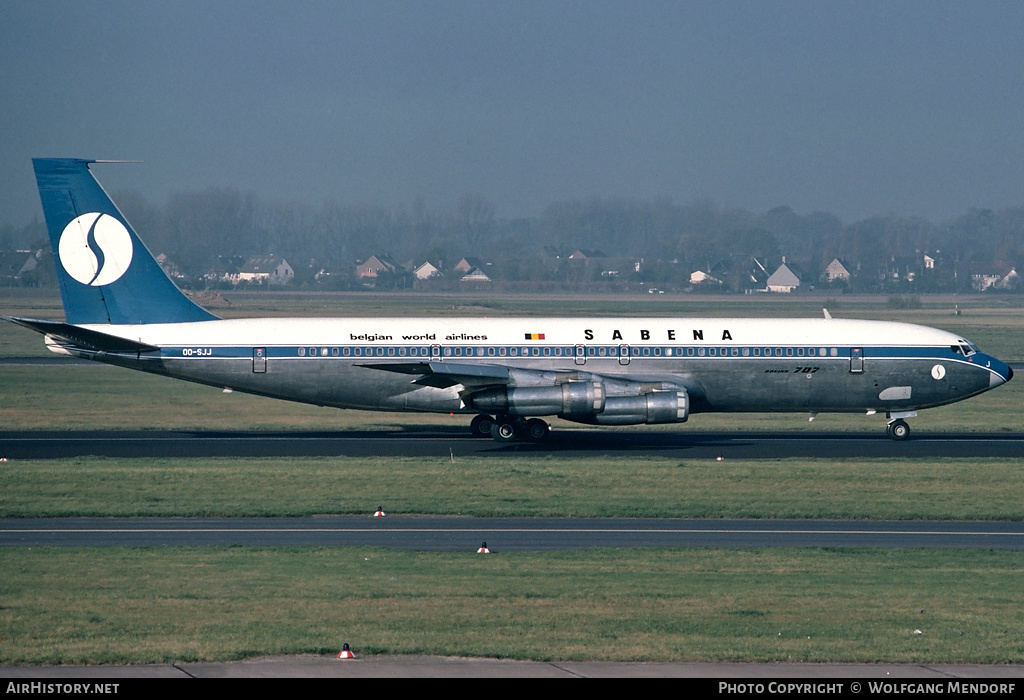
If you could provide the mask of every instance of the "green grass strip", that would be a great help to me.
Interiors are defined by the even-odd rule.
[[[156,663],[228,660],[268,654],[335,654],[347,641],[358,654],[438,654],[545,660],[641,660],[956,663],[1022,663],[1024,657],[1024,608],[1018,603],[1024,556],[1019,552],[942,550],[605,550],[540,554],[416,553],[364,548],[24,549],[0,550],[0,664]]]
[[[298,516],[372,513],[379,504],[389,513],[489,516],[680,517],[1021,520],[1024,492],[1018,459],[786,460],[681,460],[646,456],[632,460],[603,456],[569,459],[550,457],[441,457],[430,458],[291,458],[119,459],[94,457],[33,461],[10,461],[0,464],[0,517],[107,516]]]

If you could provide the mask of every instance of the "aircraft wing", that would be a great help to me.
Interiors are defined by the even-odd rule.
[[[417,376],[412,384],[442,388],[461,385],[470,393],[493,387],[504,387],[508,389],[542,389],[559,387],[564,384],[597,383],[602,384],[602,390],[613,396],[634,396],[653,391],[680,391],[693,390],[692,382],[685,377],[676,375],[640,375],[624,374],[610,375],[574,370],[542,370],[513,367],[497,364],[483,364],[452,362],[427,361],[408,363],[362,363],[358,365],[368,368]]]
[[[441,389],[462,384],[468,388],[509,384],[512,380],[509,368],[501,365],[474,364],[433,361],[413,363],[363,363],[359,365],[368,368],[413,375],[420,375],[412,383]]]

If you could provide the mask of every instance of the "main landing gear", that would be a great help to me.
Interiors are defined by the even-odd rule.
[[[910,426],[904,419],[897,419],[888,423],[886,430],[888,438],[898,441],[904,441],[910,436]]]
[[[476,437],[491,437],[497,441],[504,443],[516,441],[525,441],[537,443],[543,442],[548,438],[550,430],[549,426],[544,420],[537,418],[525,419],[521,417],[502,415],[495,417],[487,415],[477,415],[470,424],[471,433]]]

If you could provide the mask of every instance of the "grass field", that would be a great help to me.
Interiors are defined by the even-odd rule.
[[[424,653],[544,659],[962,662],[1024,663],[1024,610],[1019,603],[1024,553],[963,550],[608,550],[536,554],[437,554],[354,548],[229,548],[79,549],[0,549],[0,663],[129,663],[230,659],[273,653],[336,653],[344,641],[366,653]],[[424,459],[74,459],[0,464],[0,517],[62,515],[305,515],[370,512],[382,503],[389,512],[539,516],[1022,519],[1024,496],[1018,460],[752,460],[706,463],[646,457],[627,468],[612,458],[567,459],[552,457],[476,459],[442,456]],[[465,427],[467,418],[339,411],[263,399],[98,365],[85,367],[0,366],[0,421],[6,430],[117,428],[172,429],[416,430],[426,426]],[[572,299],[397,295],[230,294],[213,309],[224,316],[291,315],[696,315],[819,316],[823,305],[836,317],[893,319],[937,326],[962,334],[1005,361],[1024,359],[1024,307],[1013,297],[923,298],[920,309],[892,309],[885,298],[793,299],[576,297]],[[1024,390],[1019,380],[964,403],[922,412],[914,431],[1021,431]],[[881,437],[881,417],[823,415],[809,425],[804,415],[694,415],[689,424],[665,430],[877,430]],[[0,313],[60,319],[57,297],[0,290]],[[50,356],[36,333],[2,323],[0,357]]]
[[[360,548],[234,548],[182,549],[0,549],[0,663],[143,663],[236,659],[265,654],[336,653],[346,641],[359,654],[388,653],[460,655],[529,659],[825,661],[935,663],[1019,663],[1024,657],[1024,609],[1018,604],[1024,562],[1017,553],[964,550],[718,550],[688,549],[610,550],[533,554],[422,553]]]
[[[116,459],[85,457],[64,460],[10,461],[0,466],[0,517],[107,516],[260,516],[281,517],[372,513],[379,504],[389,513],[494,516],[706,518],[780,518],[1021,520],[1024,516],[1024,485],[1020,480],[1021,461],[1004,459],[891,461],[782,459],[748,460],[682,460],[648,456],[624,465],[622,460],[598,455],[585,458],[533,457],[458,457],[452,463],[447,455],[430,458],[410,458]]]

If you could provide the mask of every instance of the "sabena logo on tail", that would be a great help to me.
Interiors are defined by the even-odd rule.
[[[83,285],[100,286],[111,284],[123,276],[130,266],[133,255],[133,246],[130,234],[122,223],[111,215],[92,212],[77,217],[64,228],[59,241],[58,252],[61,263],[70,276]]]

